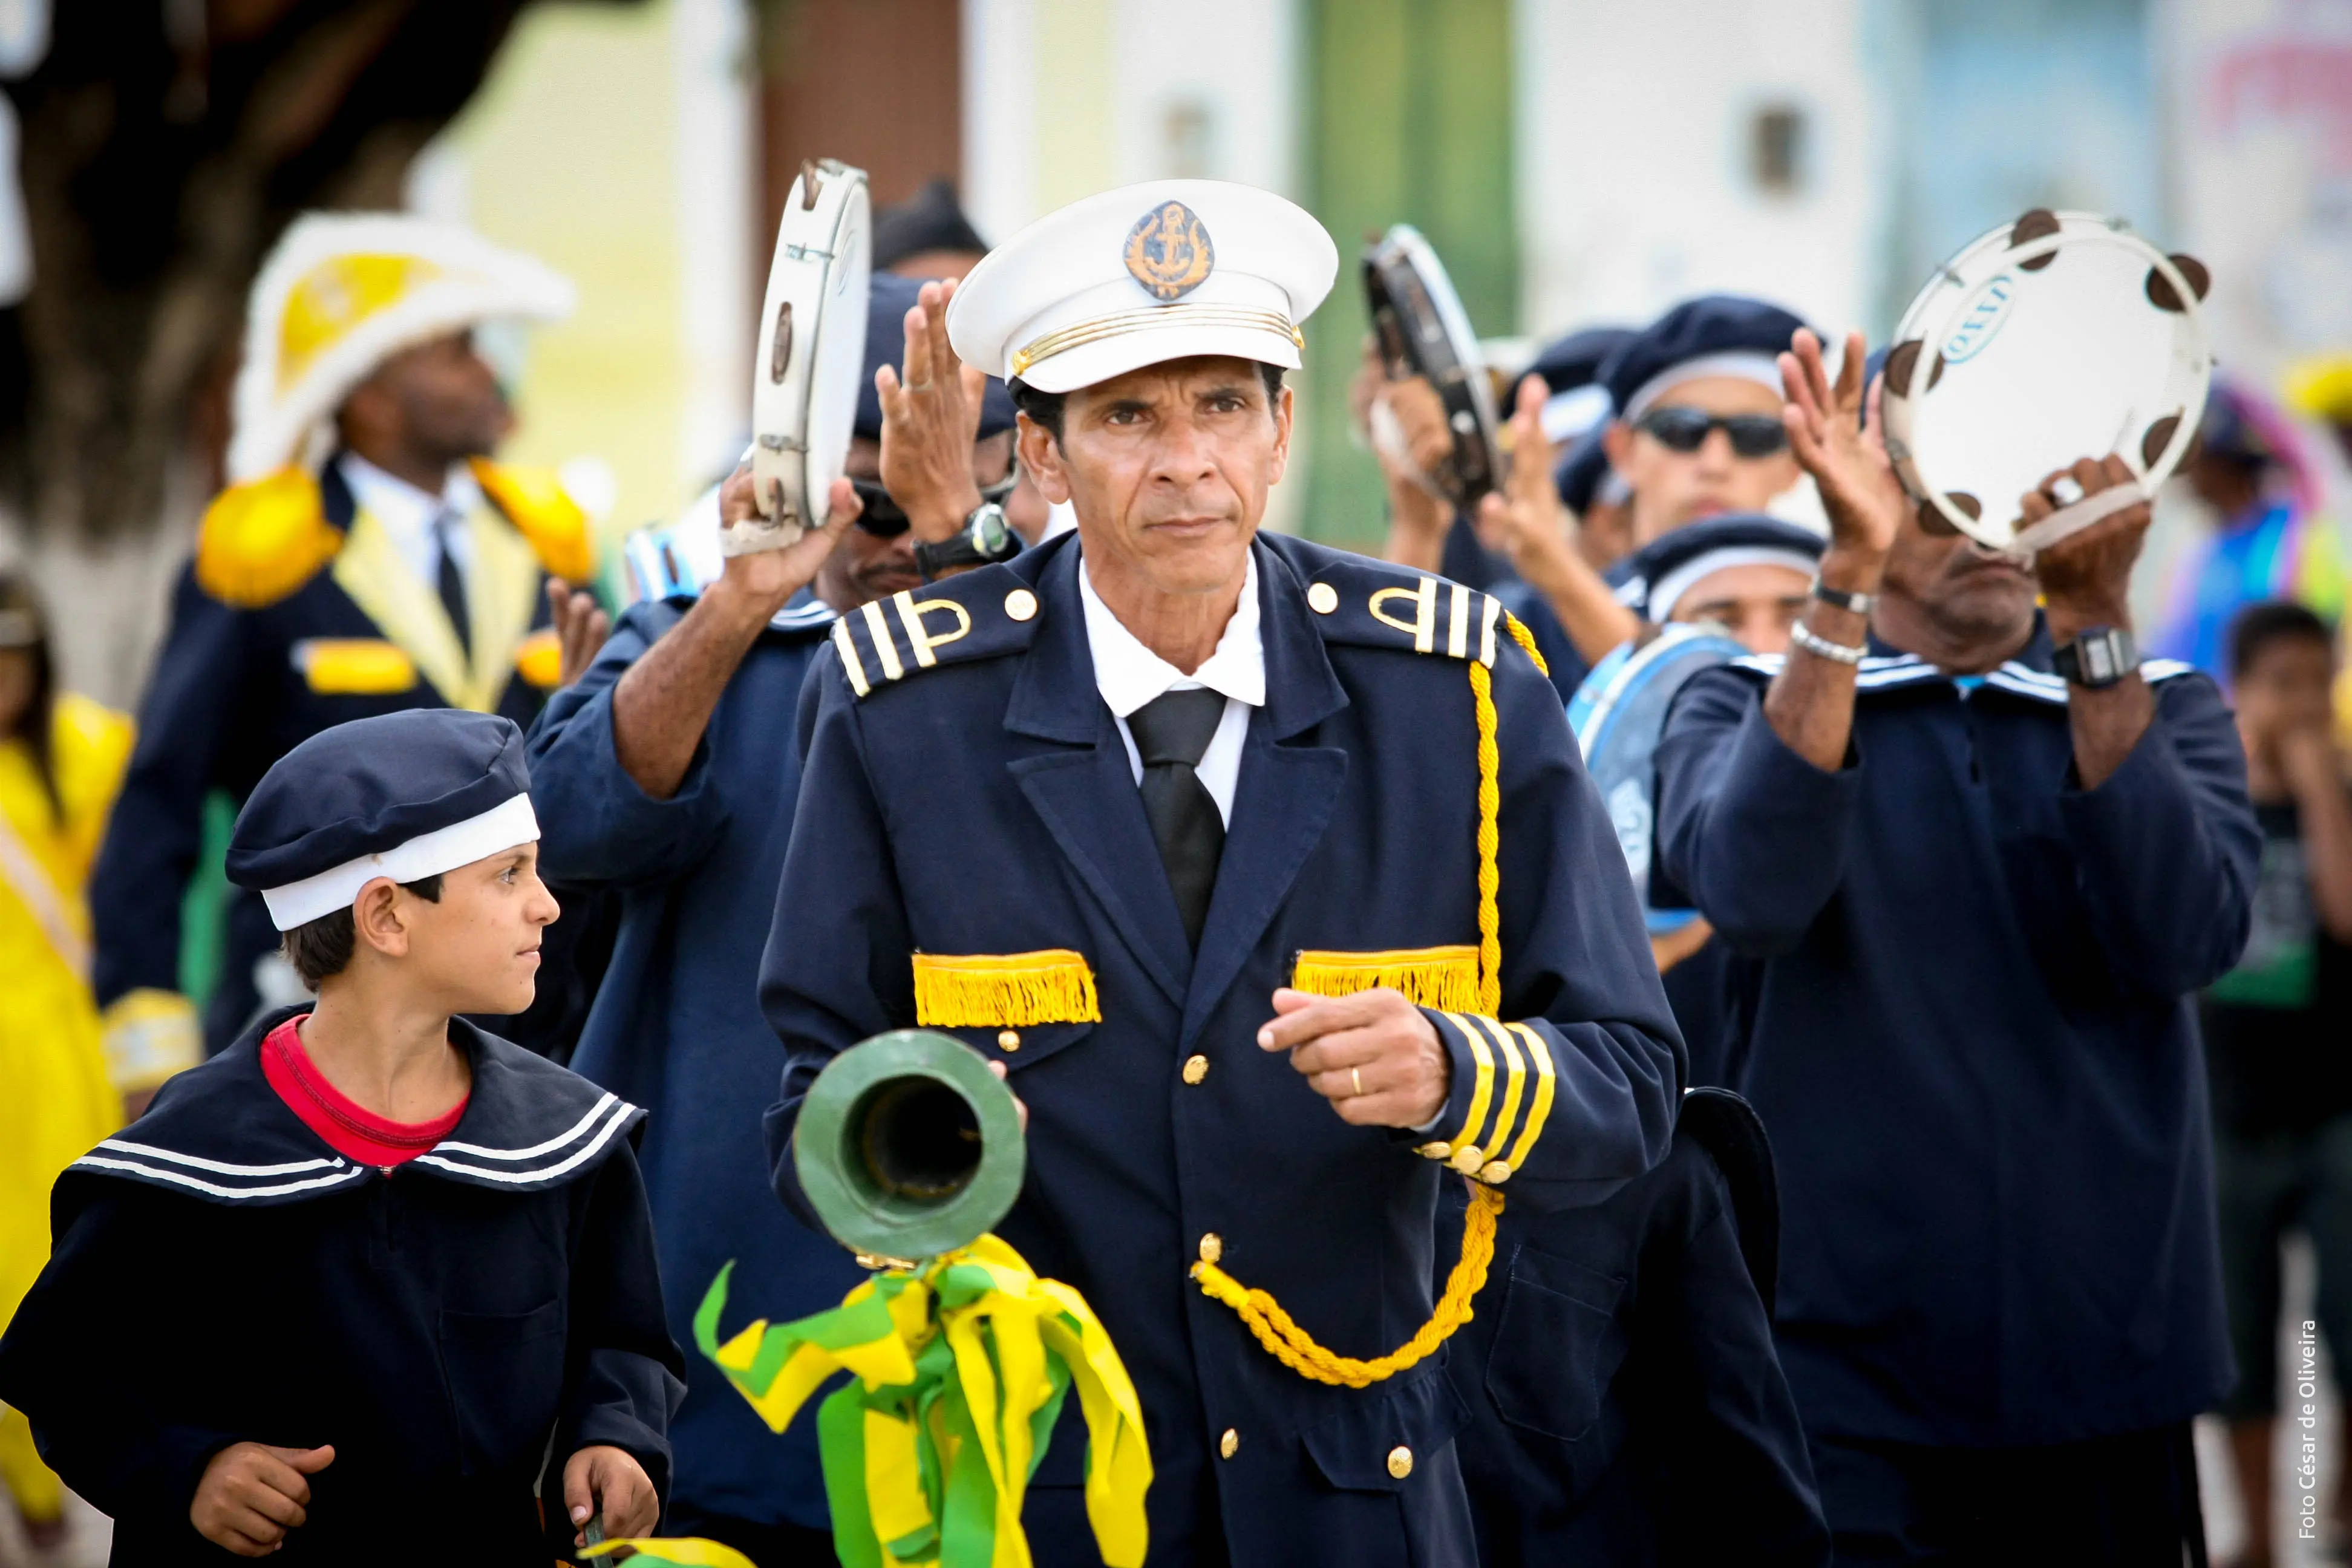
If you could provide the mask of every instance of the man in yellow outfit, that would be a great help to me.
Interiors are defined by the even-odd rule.
[[[474,342],[484,323],[561,318],[572,304],[572,285],[541,264],[458,228],[399,215],[311,215],[294,223],[262,269],[253,290],[228,461],[231,486],[211,506],[173,603],[172,624],[140,716],[141,737],[92,884],[96,990],[117,1085],[134,1096],[226,1043],[282,981],[275,932],[257,897],[241,895],[228,908],[220,978],[202,1020],[181,988],[182,904],[199,855],[205,798],[218,791],[237,804],[278,756],[330,725],[410,707],[444,705],[503,714],[526,726],[558,679],[563,654],[551,619],[549,581],[584,584],[593,574],[590,522],[552,475],[489,460],[514,422],[504,386]]]

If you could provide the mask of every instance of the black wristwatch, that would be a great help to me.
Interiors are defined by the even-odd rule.
[[[935,580],[944,570],[991,563],[1009,559],[1021,550],[1021,542],[1010,529],[1002,505],[985,500],[968,516],[961,531],[942,542],[915,543],[915,563],[926,582]]]
[[[2053,650],[2054,669],[2070,684],[2094,690],[2111,687],[2137,670],[2139,662],[2135,640],[2127,627],[2096,626],[2082,630],[2073,641]]]

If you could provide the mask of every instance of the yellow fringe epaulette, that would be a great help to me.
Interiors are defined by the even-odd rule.
[[[469,468],[486,496],[528,541],[544,569],[551,575],[577,584],[593,577],[595,551],[593,527],[585,512],[564,489],[555,469],[499,464],[476,458]]]
[[[194,563],[198,584],[218,600],[241,608],[261,608],[290,595],[332,562],[343,545],[344,534],[327,521],[316,478],[297,465],[222,491],[206,510],[200,528]]]
[[[1294,989],[1326,997],[1338,997],[1380,987],[1397,989],[1417,1006],[1467,1012],[1478,1010],[1480,996],[1477,947],[1463,944],[1423,949],[1373,952],[1301,951],[1297,953],[1291,984]]]
[[[1099,1022],[1101,1017],[1094,974],[1081,953],[1067,950],[1047,950],[1016,954],[943,955],[917,952],[912,957],[917,1021],[924,1026],[1015,1028],[1054,1023]]]
[[[528,683],[542,689],[551,689],[561,681],[562,648],[560,637],[552,628],[543,628],[529,635],[518,647],[515,658],[517,670]]]

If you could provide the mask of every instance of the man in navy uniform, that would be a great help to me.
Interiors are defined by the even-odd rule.
[[[1796,450],[1819,484],[1834,530],[1811,605],[1783,658],[1753,657],[1697,675],[1681,693],[1658,752],[1661,864],[1737,952],[1761,968],[1741,1029],[1742,1082],[1777,1146],[1787,1220],[1777,1331],[1843,1563],[1923,1561],[2139,1563],[2203,1561],[2189,1421],[2231,1385],[2219,1278],[2205,1084],[2191,1009],[2193,994],[2231,966],[2245,940],[2261,842],[2231,718],[2212,681],[2179,665],[2139,662],[2130,641],[2126,584],[2149,515],[2139,504],[2021,562],[1924,531],[1890,469],[1874,419],[1864,428],[1861,339],[1851,339],[1834,386],[1807,333],[1784,368]],[[2130,479],[2112,458],[2079,463],[2021,503],[2028,521],[2048,514],[2062,478],[2088,493]]]
[[[828,529],[787,550],[731,557],[709,583],[680,581],[628,611],[584,678],[553,698],[530,732],[531,782],[542,823],[541,866],[573,887],[617,889],[621,909],[614,955],[572,1067],[649,1110],[643,1156],[672,1321],[686,1324],[719,1268],[735,1259],[737,1289],[781,1321],[834,1306],[863,1275],[845,1248],[796,1222],[772,1200],[757,1117],[743,1113],[773,1095],[783,1059],[756,1005],[759,966],[800,786],[800,756],[791,719],[807,671],[840,616],[920,583],[913,543],[946,539],[1013,477],[1013,408],[1000,382],[967,389],[931,368],[948,356],[941,287],[877,274],[870,304],[866,376],[847,467]],[[812,1421],[793,1424],[779,1444],[708,1361],[688,1363],[689,1400],[670,1432],[679,1457],[668,1531],[721,1540],[764,1565],[831,1561],[826,1500]],[[718,565],[718,514],[711,510],[628,551],[657,575],[662,553]],[[721,501],[750,515],[749,469],[730,481]],[[875,521],[850,490],[881,481]],[[945,419],[915,418],[933,403],[950,405]]]
[[[1074,535],[843,617],[803,703],[805,772],[761,991],[789,1061],[768,1131],[778,1190],[805,1215],[790,1146],[803,1094],[837,1051],[894,1026],[944,1028],[1004,1069],[1027,1109],[1028,1182],[1001,1232],[1042,1273],[1076,1286],[1098,1310],[1139,1388],[1156,1476],[1148,1500],[1155,1563],[1470,1564],[1475,1551],[1453,1437],[1465,1415],[1434,1352],[1469,1312],[1502,1202],[1559,1207],[1602,1200],[1662,1157],[1670,1135],[1680,1051],[1613,837],[1580,764],[1557,695],[1493,598],[1438,578],[1258,531],[1287,456],[1300,321],[1328,291],[1338,256],[1319,224],[1285,199],[1238,185],[1180,179],[1102,194],[1047,216],[993,253],[961,287],[948,318],[956,353],[1012,381],[1024,463],[1078,519]],[[1078,1431],[1066,1423],[1027,1494],[1028,1535],[1043,1563],[1089,1560]],[[1450,1168],[1478,1181],[1459,1268],[1433,1292],[1433,1208]]]
[[[550,624],[550,578],[584,584],[593,574],[590,523],[552,474],[488,461],[513,422],[504,389],[469,335],[485,321],[555,319],[571,309],[572,285],[539,263],[449,226],[398,215],[309,215],[294,223],[253,287],[228,463],[231,485],[207,510],[141,712],[139,740],[92,882],[96,988],[119,1088],[137,1097],[235,1037],[259,1004],[299,995],[261,995],[256,978],[284,973],[260,900],[241,895],[228,905],[219,982],[202,1021],[181,991],[182,905],[200,852],[205,797],[218,790],[239,805],[268,767],[300,741],[335,723],[412,707],[446,705],[529,721],[561,676],[563,652]]]

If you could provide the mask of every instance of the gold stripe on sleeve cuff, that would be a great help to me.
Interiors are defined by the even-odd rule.
[[[1494,1079],[1494,1059],[1481,1034],[1471,1026],[1462,1015],[1449,1011],[1441,1014],[1462,1036],[1476,1067],[1471,1100],[1462,1130],[1453,1141],[1452,1162],[1458,1170],[1475,1170],[1484,1162],[1484,1154],[1477,1142],[1492,1097]]]
[[[1507,1026],[1522,1040],[1535,1069],[1536,1080],[1532,1102],[1517,1142],[1509,1149],[1507,1163],[1513,1170],[1523,1167],[1544,1128],[1555,1097],[1557,1078],[1548,1047],[1541,1035],[1524,1023],[1513,1023]]]
[[[1483,1164],[1476,1175],[1495,1166],[1508,1143],[1520,1110],[1527,1079],[1526,1065],[1509,1029],[1498,1021],[1475,1014],[1472,1019],[1492,1037],[1498,1049],[1506,1073],[1502,1100],[1492,1137],[1486,1141],[1486,1152],[1495,1158]]]

